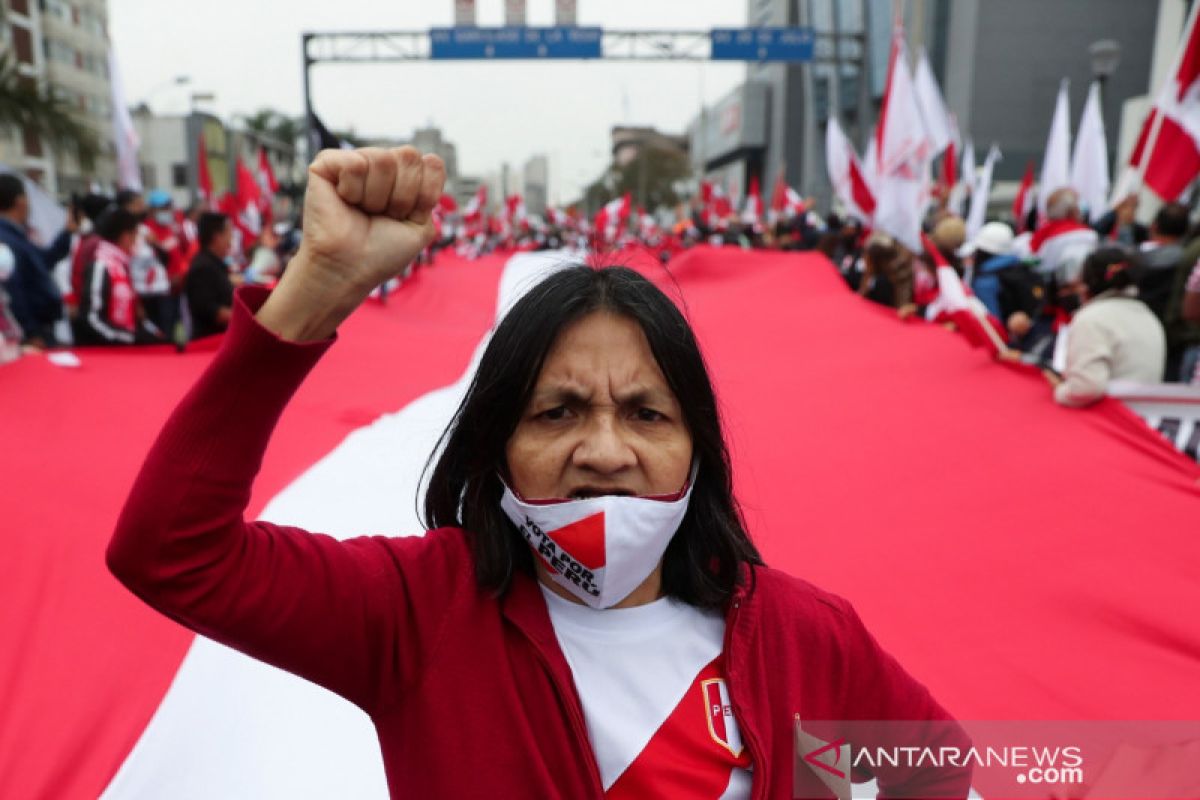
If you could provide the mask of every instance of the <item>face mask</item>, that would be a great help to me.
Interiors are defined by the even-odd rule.
[[[159,211],[155,213],[154,217],[157,223],[161,225],[169,225],[173,220],[173,214],[169,211]]]
[[[11,249],[5,244],[0,244],[0,281],[5,281],[9,279],[15,270],[16,266],[15,256]]]
[[[545,565],[552,580],[590,607],[600,609],[609,608],[623,600],[647,578],[659,563],[686,513],[695,478],[694,467],[686,490],[679,495],[661,499],[649,497],[607,496],[568,500],[530,501],[521,499],[505,484],[500,506]]]

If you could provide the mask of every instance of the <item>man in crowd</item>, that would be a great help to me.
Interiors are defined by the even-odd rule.
[[[1070,283],[1077,280],[1083,261],[1098,245],[1099,237],[1095,230],[1083,223],[1078,194],[1074,189],[1063,187],[1053,191],[1048,198],[1046,208],[1046,220],[1035,232],[1029,244],[1032,252],[1039,260],[1039,272],[1045,276],[1057,278],[1061,283]]]
[[[78,299],[78,313],[75,320],[74,332],[76,343],[83,345],[123,345],[158,343],[164,341],[163,333],[147,319],[135,290],[130,269],[131,257],[137,243],[139,221],[130,211],[114,206],[101,214],[96,223],[96,231],[100,238],[92,258],[83,270],[83,292]]]
[[[15,263],[10,276],[3,283],[9,298],[12,313],[24,334],[26,343],[38,346],[57,345],[53,325],[63,317],[63,299],[50,271],[52,266],[67,255],[71,236],[70,225],[57,237],[49,248],[44,249],[30,240],[27,230],[30,211],[29,199],[22,181],[17,175],[0,173],[0,243],[5,245],[12,251]]]
[[[1143,270],[1138,281],[1138,295],[1151,309],[1162,323],[1166,323],[1169,302],[1177,272],[1191,265],[1182,264],[1183,254],[1182,241],[1188,229],[1188,208],[1180,203],[1167,203],[1161,207],[1155,216],[1150,227],[1149,238],[1141,247],[1142,255],[1141,262]]]
[[[207,212],[201,215],[198,224],[198,235],[200,250],[191,262],[185,282],[185,293],[193,325],[191,338],[195,339],[222,332],[227,328],[232,312],[233,286],[225,260],[231,249],[233,233],[229,218],[224,214]]]

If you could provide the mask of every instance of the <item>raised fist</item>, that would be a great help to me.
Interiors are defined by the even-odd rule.
[[[442,192],[445,176],[444,163],[435,155],[422,155],[411,146],[394,149],[325,150],[311,164],[303,214],[303,233],[300,248],[288,266],[279,285],[257,314],[259,321],[283,337],[300,341],[326,337],[375,287],[400,273],[434,237],[432,212]]]

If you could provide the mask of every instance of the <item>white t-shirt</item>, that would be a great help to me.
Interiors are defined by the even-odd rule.
[[[542,587],[557,639],[571,668],[607,799],[661,797],[724,800],[750,797],[751,763],[732,712],[724,677],[723,650],[725,623],[723,617],[667,598],[633,608],[597,610],[565,599]]]

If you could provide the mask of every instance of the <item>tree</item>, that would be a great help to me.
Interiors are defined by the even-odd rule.
[[[692,171],[686,153],[677,148],[664,146],[652,142],[639,147],[636,156],[623,166],[613,165],[604,176],[586,188],[583,203],[592,214],[610,200],[629,192],[635,203],[652,212],[662,207],[673,208],[680,202],[680,185],[691,177]]]
[[[0,53],[0,127],[11,128],[37,137],[47,143],[56,154],[72,153],[84,170],[91,170],[100,151],[100,142],[95,132],[76,116],[70,103],[47,87],[39,86],[34,79],[20,74],[12,53]]]

